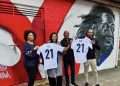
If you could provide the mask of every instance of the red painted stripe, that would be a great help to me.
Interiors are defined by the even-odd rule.
[[[64,19],[68,12],[72,6],[75,0],[45,0],[44,6],[43,6],[45,10],[45,36],[46,34],[45,38],[46,36],[46,41],[48,41],[50,33],[54,32],[58,32],[60,28],[64,21]],[[79,71],[80,65],[79,64],[74,65],[76,66],[76,74],[77,76]]]
[[[4,29],[6,30],[12,34],[13,38],[16,43],[17,46],[19,42],[20,47],[18,48],[22,49],[23,48],[24,36],[23,38],[24,32],[24,31],[30,28],[31,27],[31,23],[30,22],[25,16],[19,15],[15,15],[3,13],[0,13],[0,25],[6,28]],[[20,63],[16,65],[13,67],[7,67],[9,68],[5,71],[8,71],[9,75],[10,73],[11,78],[5,79],[0,79],[0,84],[4,86],[13,86],[13,84],[15,84],[25,81],[27,78],[26,71],[24,70],[24,66],[23,59],[21,59]],[[11,8],[15,8],[15,7],[12,3],[8,6],[11,6]],[[10,2],[10,0],[2,0],[5,1]],[[15,10],[19,13],[20,13],[17,9]],[[2,5],[1,2],[0,5]],[[23,56],[20,57],[23,58]]]
[[[63,22],[66,15],[70,9],[74,1],[75,0],[45,0],[44,6],[45,10],[45,24],[46,28],[45,26],[46,30],[46,39],[47,41],[51,32],[57,32],[60,28],[60,27]]]

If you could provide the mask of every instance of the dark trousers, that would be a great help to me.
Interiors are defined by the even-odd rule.
[[[57,85],[57,81],[56,78],[54,78],[48,77],[49,83],[50,86],[56,86]]]
[[[62,76],[57,76],[57,86],[62,86]]]
[[[62,76],[58,76],[55,78],[48,77],[49,83],[50,86],[62,86]]]
[[[29,81],[28,82],[28,86],[34,86],[34,82],[36,73],[36,66],[33,66],[29,67],[31,66],[26,66],[26,70],[28,75]]]
[[[71,76],[71,83],[75,83],[75,60],[73,59],[67,59],[69,60],[64,60],[64,70],[65,74],[66,86],[69,86],[69,82],[70,84],[69,79],[68,69],[70,66]],[[67,58],[66,56],[65,58]],[[69,58],[69,57],[68,56],[68,58]]]

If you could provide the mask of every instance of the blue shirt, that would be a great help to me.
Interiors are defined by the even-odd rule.
[[[38,63],[38,57],[40,56],[37,55],[36,50],[34,50],[35,45],[30,44],[26,42],[24,45],[24,60],[25,66],[36,66]]]

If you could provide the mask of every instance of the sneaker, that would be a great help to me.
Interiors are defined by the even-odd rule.
[[[70,83],[74,86],[79,86],[75,83]]]
[[[87,82],[86,81],[85,86],[89,86],[89,83]]]
[[[101,86],[98,84],[94,85],[97,86]]]

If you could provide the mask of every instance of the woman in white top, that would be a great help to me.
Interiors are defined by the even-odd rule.
[[[59,45],[58,42],[58,37],[56,32],[52,32],[54,33],[51,33],[49,40],[49,42],[44,44],[41,46],[39,48],[37,52],[40,56],[41,53],[43,58],[44,69],[47,70],[48,78],[50,86],[62,86],[62,62],[61,64],[62,60],[61,55],[63,52],[68,50],[69,46],[65,48]]]

